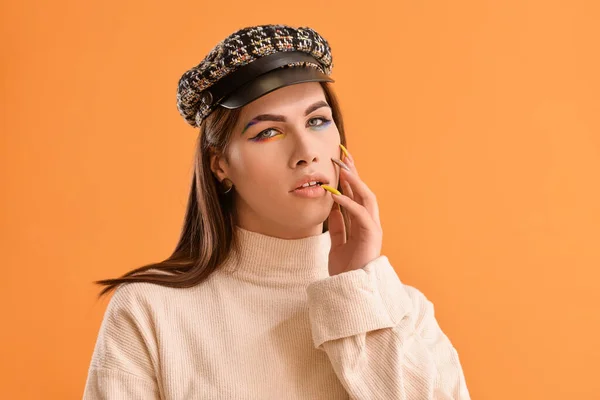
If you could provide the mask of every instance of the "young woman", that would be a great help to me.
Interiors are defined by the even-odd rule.
[[[382,234],[376,197],[360,177],[355,161],[347,149],[340,108],[331,88],[331,55],[328,43],[314,29],[269,25],[241,29],[217,45],[199,65],[186,72],[179,81],[177,105],[186,122],[199,129],[197,153],[184,226],[176,249],[167,260],[136,269],[121,277],[97,282],[106,286],[101,295],[116,289],[106,310],[89,370],[83,399],[469,399],[469,395],[457,352],[436,321],[432,304],[420,291],[401,282],[386,256],[381,255]]]

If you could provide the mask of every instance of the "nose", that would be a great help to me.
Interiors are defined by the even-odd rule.
[[[299,130],[291,135],[293,138],[293,151],[290,160],[290,167],[295,168],[299,166],[304,166],[319,161],[319,153],[320,143],[313,133],[305,131]]]

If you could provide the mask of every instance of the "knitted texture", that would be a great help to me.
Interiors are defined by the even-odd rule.
[[[181,399],[274,400],[377,400],[470,400],[458,353],[436,320],[433,303],[419,290],[402,282],[386,256],[380,256],[360,269],[329,276],[328,259],[331,243],[330,232],[299,239],[279,239],[238,228],[239,248],[203,283],[191,288],[170,288],[147,283],[130,283],[119,287],[108,304],[93,353],[83,396],[84,400],[118,399],[175,400]]]
[[[331,74],[333,65],[330,46],[326,40],[314,30],[308,27],[302,27],[296,28],[285,25],[260,25],[243,28],[233,33],[216,45],[200,63],[184,73],[179,80],[177,95],[177,107],[180,114],[191,126],[198,127],[204,118],[216,108],[217,104],[206,105],[200,101],[203,91],[211,86],[222,78],[242,67],[262,57],[278,52],[299,51],[309,54],[317,60],[319,64],[303,63],[302,65],[314,67],[327,75]],[[299,66],[298,62],[287,66]]]

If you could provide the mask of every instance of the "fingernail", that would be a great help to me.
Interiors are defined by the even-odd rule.
[[[335,158],[331,158],[332,161],[336,163],[339,167],[344,169],[350,172],[351,171],[349,167],[344,163],[340,160]]]
[[[345,157],[350,158],[349,152],[348,151],[345,147],[345,146],[341,144],[339,145],[345,156]]]
[[[323,185],[322,183],[321,187],[326,190],[332,193],[332,194],[341,195],[341,193],[336,189],[327,185]]]

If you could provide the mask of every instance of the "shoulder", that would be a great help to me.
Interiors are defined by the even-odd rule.
[[[116,371],[124,371],[139,376],[151,376],[152,368],[158,357],[158,343],[156,335],[157,322],[160,318],[155,313],[155,305],[151,293],[154,285],[142,283],[126,283],[118,286],[113,293],[106,308],[96,343],[91,364],[93,368]]]
[[[157,333],[164,325],[169,323],[169,312],[172,308],[176,289],[165,287],[150,283],[133,282],[121,284],[115,289],[106,307],[102,321],[99,340],[105,348],[103,352],[110,351],[111,346],[116,349],[127,348],[143,349],[152,353],[158,341]]]
[[[120,284],[114,291],[107,307],[107,312],[124,313],[133,314],[141,318],[156,318],[162,320],[167,316],[171,315],[174,310],[189,309],[190,304],[200,302],[215,291],[206,287],[215,284],[210,282],[203,281],[197,285],[189,287],[171,287],[149,282],[133,282]]]
[[[123,283],[116,287],[107,305],[104,318],[106,323],[111,324],[117,324],[128,323],[132,325],[141,325],[140,317],[147,315],[153,310],[154,306],[153,296],[151,294],[151,289],[150,284],[142,283]]]
[[[152,320],[154,315],[161,312],[168,304],[176,301],[177,289],[161,286],[153,283],[139,282],[132,282],[130,283],[123,283],[116,287],[108,303],[106,310],[107,317],[114,316],[125,316],[133,320],[138,324]]]
[[[125,309],[135,307],[147,307],[153,303],[155,298],[160,295],[160,289],[156,291],[158,285],[150,283],[134,282],[129,283],[123,283],[116,287],[108,305],[114,308]]]

